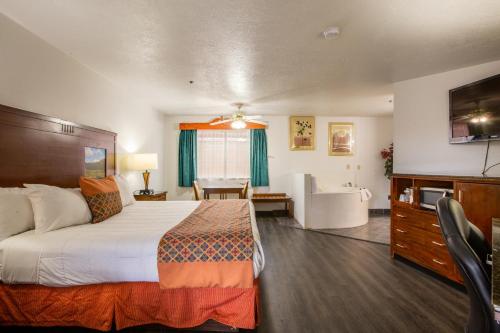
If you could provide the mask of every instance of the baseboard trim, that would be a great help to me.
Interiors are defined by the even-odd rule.
[[[289,216],[286,214],[288,214],[286,210],[274,210],[270,211],[256,211],[256,216],[263,216],[261,217],[270,216]],[[370,209],[368,210],[369,214],[369,217],[386,216],[390,216],[392,210],[388,209]]]
[[[391,210],[389,209],[369,209],[369,215],[370,217],[383,216],[390,216],[391,212]]]

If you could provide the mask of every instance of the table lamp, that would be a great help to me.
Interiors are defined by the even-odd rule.
[[[135,171],[144,171],[143,176],[145,188],[142,190],[140,190],[140,194],[150,195],[154,193],[154,191],[148,188],[149,184],[150,173],[149,170],[156,170],[158,167],[158,158],[157,154],[132,154],[128,156],[127,163],[127,169]]]

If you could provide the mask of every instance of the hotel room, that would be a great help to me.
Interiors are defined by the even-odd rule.
[[[500,215],[500,2],[489,0],[395,1],[171,0],[0,0],[0,332],[180,332],[451,332],[488,333],[500,331]]]

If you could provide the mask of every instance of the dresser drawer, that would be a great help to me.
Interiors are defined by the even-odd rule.
[[[404,207],[393,205],[392,210],[391,222],[392,246],[391,248],[394,253],[429,269],[454,281],[460,281],[460,277],[457,274],[457,270],[451,257],[448,252],[445,242],[441,234],[441,229],[439,225],[437,215],[431,212],[423,211],[409,207]]]
[[[437,234],[431,233],[427,233],[426,238],[426,243],[425,245],[427,250],[435,256],[436,256],[443,259],[450,260],[451,260],[451,258],[449,254],[448,249],[442,236]]]
[[[392,227],[393,237],[395,241],[400,241],[408,243],[417,244],[423,247],[428,252],[434,255],[445,259],[449,258],[448,250],[442,235],[422,229],[411,226],[398,220],[394,220]]]
[[[416,257],[416,252],[413,250],[414,244],[413,244],[402,239],[394,239],[393,241],[393,245],[394,251],[395,253],[411,260],[415,262],[419,263],[422,261],[417,255]]]
[[[395,241],[400,241],[410,243],[416,243],[424,246],[427,244],[427,240],[425,239],[425,235],[426,231],[412,226],[411,224],[402,221],[397,219],[392,222],[392,229],[393,237]]]
[[[453,261],[449,254],[446,252],[440,252],[436,253],[431,249],[426,248],[422,249],[421,253],[424,265],[430,268],[440,274],[446,276],[450,278],[455,278],[455,269]]]
[[[409,229],[407,233],[396,232],[393,228],[393,250],[395,253],[432,270],[453,280],[457,280],[456,271],[453,261],[447,250],[446,246],[441,246],[442,239],[440,239],[432,233],[421,230],[417,231]]]
[[[440,234],[440,228],[437,217],[435,214],[423,212],[413,209],[397,207],[393,207],[392,220],[408,226],[413,227],[419,228],[431,232]]]

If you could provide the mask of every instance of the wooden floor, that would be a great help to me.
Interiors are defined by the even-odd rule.
[[[275,218],[259,218],[259,227],[266,258],[266,266],[261,276],[263,312],[263,321],[257,332],[441,332],[461,332],[467,316],[468,304],[466,294],[405,263],[390,259],[388,246],[288,227],[276,223]]]
[[[374,216],[370,217],[367,224],[357,227],[350,228],[330,229],[321,229],[320,232],[341,236],[383,244],[390,245],[390,216],[386,215],[387,216]]]
[[[261,276],[262,323],[256,331],[260,333],[353,332],[359,333],[366,332],[430,332],[434,333],[463,332],[462,328],[466,320],[468,304],[466,294],[403,262],[390,260],[388,246],[294,228],[292,223],[271,217],[259,217],[258,222],[266,259],[266,266]],[[173,332],[160,328],[138,328],[126,332]],[[28,330],[32,332],[82,332],[86,330],[62,328],[58,330]]]

